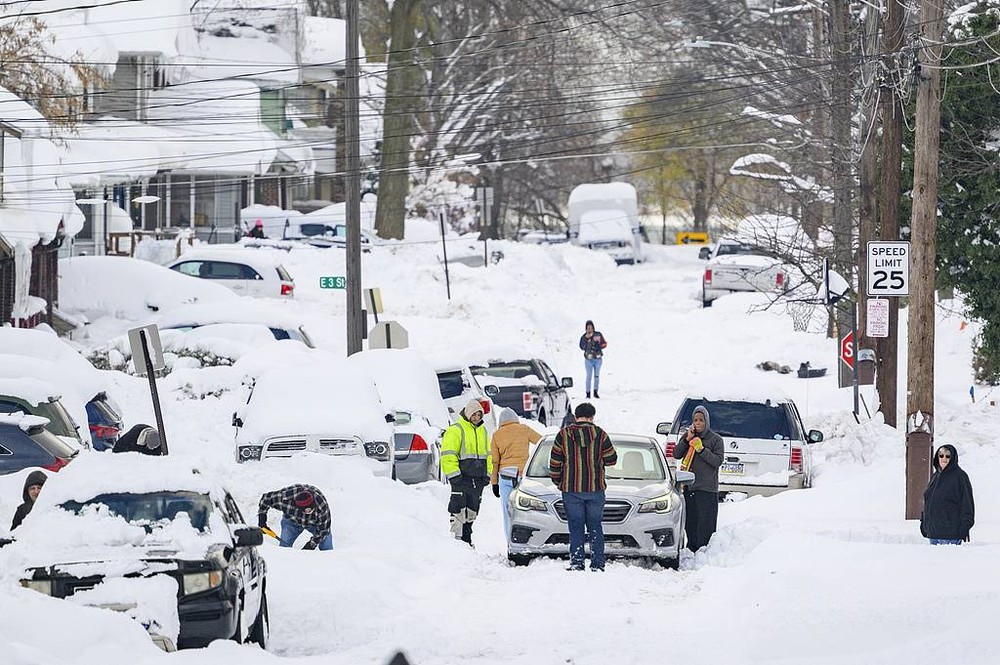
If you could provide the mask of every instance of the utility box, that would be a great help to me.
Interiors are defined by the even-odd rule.
[[[858,364],[858,381],[859,385],[875,385],[876,357],[874,350],[870,349],[859,349],[856,360]]]

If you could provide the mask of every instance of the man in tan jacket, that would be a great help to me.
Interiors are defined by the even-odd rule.
[[[501,499],[501,503],[505,534],[510,531],[509,497],[515,485],[515,481],[522,475],[528,458],[530,444],[538,442],[541,436],[537,431],[521,422],[515,411],[509,408],[503,408],[499,415],[499,426],[493,437],[491,446],[493,462],[491,481],[494,495]]]

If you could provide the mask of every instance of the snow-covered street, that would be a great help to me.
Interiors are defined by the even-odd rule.
[[[763,295],[731,295],[702,310],[697,247],[650,247],[651,262],[618,269],[608,257],[580,249],[497,243],[506,259],[486,269],[451,266],[452,302],[447,302],[436,246],[415,244],[365,255],[365,286],[381,286],[387,314],[409,328],[411,347],[436,353],[486,344],[520,344],[548,359],[559,376],[574,376],[573,404],[583,401],[583,363],[575,343],[586,319],[594,320],[609,339],[596,422],[610,431],[652,434],[659,421],[670,420],[683,394],[699,385],[745,386],[764,382],[795,397],[807,426],[825,431],[826,441],[814,445],[815,487],[721,506],[720,529],[707,550],[683,558],[679,572],[612,561],[604,575],[567,573],[564,561],[542,560],[520,569],[507,565],[498,501],[487,492],[474,530],[475,550],[453,539],[448,530],[447,487],[433,482],[411,487],[373,476],[365,462],[314,456],[237,465],[230,418],[239,400],[239,362],[235,368],[176,369],[159,383],[172,455],[222,480],[251,516],[261,493],[299,481],[320,487],[333,505],[334,552],[287,550],[265,543],[271,623],[270,653],[228,642],[166,656],[151,644],[141,628],[113,612],[77,607],[18,587],[18,572],[2,567],[0,640],[6,664],[28,665],[240,662],[384,663],[395,650],[403,650],[414,664],[477,663],[649,663],[666,659],[694,663],[994,663],[1000,655],[1000,640],[989,626],[1000,595],[1000,578],[990,572],[999,552],[998,492],[989,482],[1000,470],[995,444],[1000,427],[993,395],[968,400],[971,327],[960,330],[961,317],[939,309],[937,348],[937,442],[957,445],[976,492],[977,520],[970,544],[958,548],[928,546],[914,523],[903,520],[903,435],[873,421],[853,422],[850,390],[836,390],[836,375],[806,380],[755,369],[760,361],[834,367],[836,344],[820,334],[793,332],[790,316],[776,310],[747,313],[765,302]],[[323,348],[343,354],[343,292],[320,291],[318,276],[342,273],[340,250],[296,249],[282,259],[300,286],[288,309],[300,313]],[[153,421],[146,381],[116,372],[115,381],[128,424]],[[14,512],[23,477],[0,478],[0,516]],[[105,319],[92,322],[92,346],[126,329],[132,321]],[[202,385],[226,388],[198,399]]]

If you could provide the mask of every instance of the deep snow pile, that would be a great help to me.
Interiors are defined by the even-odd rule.
[[[611,431],[652,433],[658,421],[670,420],[683,395],[706,384],[736,391],[749,382],[763,382],[794,397],[808,428],[822,429],[828,440],[814,446],[815,488],[722,505],[719,532],[707,550],[684,558],[678,573],[613,562],[605,575],[571,575],[556,561],[539,561],[526,568],[507,567],[497,502],[487,491],[474,535],[475,551],[451,539],[447,525],[447,488],[435,483],[408,487],[374,475],[364,461],[315,456],[236,465],[230,416],[240,403],[242,379],[278,365],[309,364],[313,354],[344,354],[344,293],[319,289],[319,276],[343,274],[343,252],[315,249],[275,250],[297,281],[295,311],[321,325],[317,351],[264,348],[245,355],[232,367],[176,370],[160,383],[171,454],[222,480],[250,516],[261,493],[296,481],[316,484],[332,502],[335,552],[288,551],[266,544],[273,654],[225,643],[169,657],[188,663],[298,661],[346,664],[383,662],[394,648],[406,649],[414,663],[646,663],[669,659],[694,663],[994,663],[1000,656],[1000,639],[990,624],[1000,596],[1000,579],[993,572],[1000,530],[995,512],[1000,492],[990,480],[1000,472],[1000,456],[993,443],[1000,433],[994,394],[970,402],[970,345],[976,326],[960,327],[961,318],[940,310],[937,341],[937,441],[958,445],[976,491],[979,509],[972,544],[959,548],[929,548],[912,522],[903,521],[903,435],[875,421],[853,422],[850,391],[836,389],[836,343],[819,335],[793,332],[790,318],[775,309],[747,314],[764,301],[757,295],[725,296],[709,309],[700,308],[700,270],[696,247],[650,247],[648,264],[617,269],[609,258],[580,248],[490,243],[507,257],[486,269],[454,264],[450,270],[452,300],[446,298],[439,243],[378,248],[364,257],[364,286],[381,286],[387,312],[380,318],[399,320],[409,331],[412,348],[461,353],[487,344],[522,345],[550,361],[558,376],[575,376],[574,405],[583,398],[583,364],[576,344],[587,318],[608,338],[597,421]],[[127,618],[40,597],[8,582],[0,590],[0,607],[18,607],[0,626],[0,639],[14,663],[93,664],[160,662],[164,658]],[[128,425],[153,419],[144,380],[113,373]],[[766,359],[796,368],[801,361],[831,368],[828,377],[806,380],[756,369]],[[0,478],[0,517],[14,513],[24,474]],[[95,322],[95,332],[129,327],[122,319]],[[38,626],[68,626],[58,641]],[[905,374],[900,377],[900,406],[905,405]],[[218,390],[184,389],[201,384]]]

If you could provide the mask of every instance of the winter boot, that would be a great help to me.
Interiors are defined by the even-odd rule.
[[[593,394],[593,396],[595,399],[599,399],[599,395],[597,391],[595,390]]]
[[[588,399],[591,398],[591,392],[588,391],[586,394],[586,396]]]

